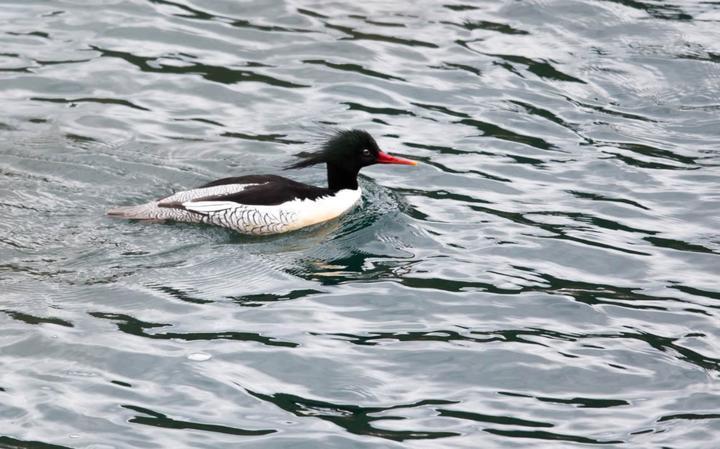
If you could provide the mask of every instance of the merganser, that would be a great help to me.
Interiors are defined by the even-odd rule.
[[[244,234],[267,235],[287,232],[331,220],[350,210],[362,198],[357,179],[360,169],[375,164],[393,164],[416,165],[415,161],[393,156],[381,151],[373,137],[365,130],[342,130],[337,132],[323,144],[320,150],[312,153],[302,153],[295,155],[301,159],[285,169],[302,168],[325,163],[327,168],[328,188],[323,188],[298,182],[276,175],[250,175],[219,179],[190,190],[180,191],[158,200],[139,205],[113,208],[106,213],[110,216],[136,220],[171,221],[212,224],[231,229]]]

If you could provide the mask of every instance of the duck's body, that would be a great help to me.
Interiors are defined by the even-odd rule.
[[[361,199],[361,191],[357,182],[357,176],[361,167],[377,163],[416,164],[412,161],[394,157],[380,151],[375,142],[365,131],[350,130],[340,132],[327,142],[321,152],[300,156],[305,158],[290,168],[299,168],[321,163],[327,163],[328,188],[318,187],[298,182],[276,175],[252,175],[220,179],[194,189],[177,192],[159,200],[135,206],[118,207],[108,211],[108,215],[130,219],[163,221],[167,220],[194,223],[205,223],[226,227],[245,234],[262,235],[283,233],[331,220],[349,211]]]
[[[109,215],[128,219],[161,220],[211,224],[229,228],[244,234],[265,235],[287,232],[334,219],[351,209],[361,198],[361,189],[342,189],[334,192],[327,189],[299,183],[277,175],[251,175],[241,177],[221,179],[191,190],[181,191],[162,199],[137,206],[120,207],[108,211]]]

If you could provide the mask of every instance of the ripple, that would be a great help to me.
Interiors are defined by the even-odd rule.
[[[251,430],[219,425],[200,423],[173,419],[161,413],[142,407],[131,405],[122,405],[122,407],[149,416],[136,416],[130,419],[129,422],[137,424],[152,426],[160,428],[177,429],[190,429],[224,434],[246,436],[257,436],[270,434],[277,431],[271,429]]]
[[[69,104],[72,107],[78,103],[87,102],[92,102],[104,104],[112,104],[130,107],[131,108],[144,111],[150,111],[150,109],[134,104],[132,102],[125,100],[109,98],[77,98],[73,99],[57,98],[51,98],[33,97],[29,100],[37,101],[41,101],[61,103]]]
[[[403,441],[417,439],[430,439],[443,438],[460,435],[455,432],[394,430],[382,429],[371,425],[371,423],[384,420],[404,419],[396,416],[386,416],[378,417],[369,415],[400,409],[421,407],[429,405],[451,404],[451,401],[435,400],[423,400],[412,404],[383,407],[365,407],[349,404],[339,404],[305,398],[291,394],[279,393],[268,395],[247,390],[249,394],[261,400],[269,402],[284,410],[297,416],[318,418],[332,423],[353,434],[372,436],[397,441]]]
[[[524,438],[540,440],[547,440],[573,442],[588,444],[620,444],[625,443],[625,441],[619,440],[601,440],[580,436],[543,431],[528,431],[516,430],[494,429],[488,428],[483,431],[497,435],[500,435],[512,438]]]
[[[683,9],[677,6],[668,4],[652,4],[652,3],[635,0],[610,0],[610,1],[641,10],[646,12],[655,18],[667,20],[680,20],[684,21],[692,19],[692,16],[684,12]]]
[[[517,29],[509,25],[508,24],[482,20],[478,21],[466,20],[462,24],[458,24],[450,22],[444,22],[451,25],[458,26],[471,31],[479,29],[498,32],[511,35],[522,35],[531,34],[526,31]]]
[[[488,415],[462,411],[445,409],[438,409],[440,416],[444,416],[480,422],[514,426],[533,427],[554,427],[554,425],[550,423],[521,419],[512,417]]]
[[[39,317],[28,314],[22,312],[9,310],[0,310],[2,312],[14,319],[28,324],[34,325],[47,323],[48,324],[53,324],[66,327],[75,327],[71,322],[55,317]]]
[[[176,332],[154,333],[145,332],[147,329],[172,326],[169,324],[145,322],[127,315],[111,313],[95,312],[89,312],[90,316],[114,321],[120,331],[133,335],[154,339],[194,341],[201,340],[214,340],[223,339],[241,341],[251,341],[260,343],[271,346],[296,347],[296,343],[281,341],[255,333],[227,331],[228,332],[192,332],[184,333]]]
[[[568,404],[576,406],[579,408],[603,408],[627,406],[631,405],[628,401],[615,399],[579,398],[581,397],[566,399],[562,398],[540,397],[535,397],[518,393],[508,392],[499,392],[499,394],[516,397],[522,397],[533,398],[539,401],[544,402],[562,404]]]
[[[368,69],[358,64],[344,63],[343,64],[337,63],[333,63],[320,59],[318,60],[304,60],[303,63],[310,64],[322,65],[335,70],[358,73],[367,76],[389,80],[406,81],[405,79]]]
[[[414,47],[418,47],[439,48],[439,46],[433,43],[419,40],[402,38],[395,36],[390,36],[372,33],[364,33],[347,26],[337,25],[326,23],[325,27],[342,32],[350,36],[344,39],[355,40],[367,40],[384,42]]]
[[[0,442],[8,447],[13,448],[21,448],[54,449],[72,449],[67,446],[58,445],[45,443],[41,441],[36,441],[20,440],[13,438],[5,436],[0,436]]]
[[[644,0],[334,4],[291,0],[235,2],[192,0],[105,1],[102,14],[84,4],[4,3],[0,59],[0,92],[5,106],[0,121],[0,275],[4,293],[0,310],[3,418],[0,447],[235,447],[241,441],[264,447],[476,446],[480,440],[490,447],[620,445],[648,447],[714,447],[718,418],[714,385],[720,371],[717,337],[718,289],[717,100],[718,79],[717,6],[707,2],[652,2]],[[363,203],[341,219],[286,235],[255,239],[208,226],[129,223],[108,220],[102,213],[112,204],[129,204],[224,177],[273,172],[322,186],[325,170],[281,171],[293,154],[314,149],[331,128],[367,128],[389,152],[421,161],[414,169],[386,166],[367,167],[362,174]]]
[[[586,84],[586,82],[580,79],[564,73],[556,69],[550,62],[542,60],[538,61],[526,57],[514,55],[493,54],[489,53],[486,55],[502,60],[499,65],[506,68],[514,73],[514,66],[511,64],[517,64],[524,65],[528,71],[540,77],[559,81],[572,82]]]
[[[93,50],[100,52],[103,57],[110,58],[119,58],[137,67],[142,71],[147,72],[200,75],[209,81],[225,84],[231,84],[241,82],[257,82],[284,88],[300,88],[309,86],[295,83],[279,79],[249,70],[232,69],[225,67],[185,61],[189,64],[180,66],[172,64],[163,64],[158,62],[161,58],[142,57],[131,53],[91,46]],[[177,59],[167,54],[164,58]]]
[[[310,30],[289,28],[278,26],[273,26],[254,24],[247,20],[209,13],[198,8],[190,7],[185,4],[166,0],[147,0],[152,3],[160,5],[170,6],[184,12],[182,13],[173,13],[172,15],[185,18],[200,20],[219,21],[217,22],[226,23],[234,27],[247,28],[270,32],[310,32]]]
[[[720,419],[720,414],[708,413],[710,414],[683,414],[669,415],[663,416],[658,419],[658,423],[659,422],[674,420],[693,420],[716,419]]]

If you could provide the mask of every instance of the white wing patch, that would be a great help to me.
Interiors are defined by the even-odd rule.
[[[241,192],[249,187],[260,185],[262,185],[257,183],[239,184],[227,184],[209,187],[181,191],[160,200],[159,204],[162,208],[163,204],[174,203],[183,203],[192,201],[195,199],[216,196],[230,195]]]
[[[242,206],[241,204],[230,201],[190,201],[182,203],[182,204],[185,209],[191,211],[205,214],[213,212],[218,212],[230,209],[234,209]]]

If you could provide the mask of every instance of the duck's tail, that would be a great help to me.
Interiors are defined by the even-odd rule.
[[[120,206],[109,209],[106,213],[108,216],[127,219],[148,220],[155,220],[160,218],[162,210],[156,202],[145,203],[145,204],[130,206]]]
[[[129,206],[122,206],[109,209],[106,213],[110,217],[135,220],[141,220],[162,221],[166,220],[186,222],[201,222],[203,215],[172,206],[173,203],[162,203],[159,201],[153,201],[144,204]]]

